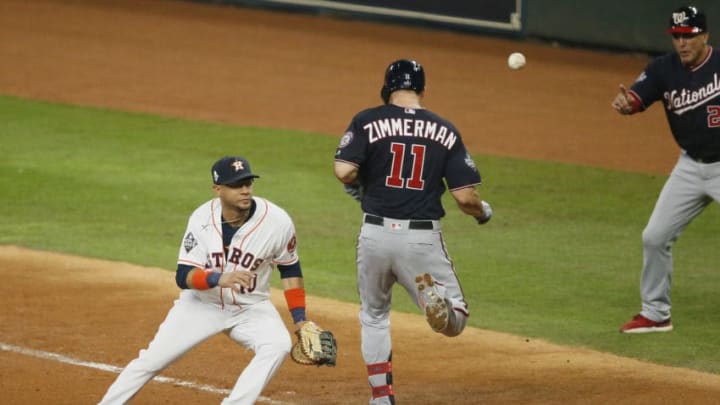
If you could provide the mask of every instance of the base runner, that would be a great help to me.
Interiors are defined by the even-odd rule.
[[[460,283],[443,238],[440,220],[445,214],[440,197],[448,189],[461,210],[481,224],[488,222],[493,214],[490,205],[479,198],[475,187],[481,182],[479,171],[464,146],[459,132],[453,124],[421,106],[425,84],[424,68],[417,61],[402,59],[391,63],[386,70],[381,94],[384,104],[360,112],[353,118],[336,151],[334,165],[335,176],[344,184],[345,191],[361,202],[363,216],[357,250],[357,282],[360,299],[361,347],[372,392],[370,404],[395,404],[395,390],[392,377],[392,351],[389,316],[392,298],[392,288],[395,283],[402,285],[425,315],[428,323],[434,331],[450,337],[459,335],[465,327],[469,312]]]

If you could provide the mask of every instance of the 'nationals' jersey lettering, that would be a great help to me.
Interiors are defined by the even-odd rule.
[[[687,111],[695,108],[719,96],[720,96],[720,79],[717,73],[715,73],[711,82],[696,90],[690,90],[683,88],[679,90],[675,89],[664,92],[664,97],[668,110],[674,111],[675,114],[680,115]]]
[[[368,133],[369,143],[373,143],[387,137],[400,136],[427,138],[442,144],[446,149],[451,149],[457,140],[457,136],[453,132],[443,125],[438,125],[436,122],[405,118],[385,118],[372,121],[362,127]]]
[[[708,52],[705,58],[695,66],[689,68],[683,64],[677,52],[672,52],[656,58],[649,62],[644,71],[631,87],[630,92],[641,101],[641,110],[645,110],[656,101],[662,101],[666,117],[675,141],[686,152],[695,159],[715,159],[720,153],[720,129],[717,118],[717,108],[720,103],[720,54],[708,45]]]

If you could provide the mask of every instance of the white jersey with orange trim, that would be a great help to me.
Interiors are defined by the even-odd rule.
[[[226,251],[223,246],[221,210],[221,204],[218,198],[213,199],[198,207],[190,217],[183,241],[179,251],[178,264],[188,265],[218,272],[241,271],[251,271],[257,273],[253,286],[238,293],[228,288],[217,287],[206,290],[191,290],[196,297],[205,302],[221,306],[230,305],[247,305],[268,299],[270,295],[270,276],[274,265],[290,265],[297,262],[295,227],[287,212],[273,203],[263,198],[253,197],[256,207],[255,212],[236,232]]]

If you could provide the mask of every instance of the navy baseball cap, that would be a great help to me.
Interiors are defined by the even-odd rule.
[[[249,162],[245,158],[237,156],[239,157],[223,157],[212,165],[212,175],[214,184],[223,185],[233,184],[249,178],[256,178],[260,177],[252,173]]]
[[[686,6],[677,9],[673,12],[669,20],[669,24],[668,33],[673,34],[684,34],[695,35],[707,32],[706,15],[696,7],[692,6]]]

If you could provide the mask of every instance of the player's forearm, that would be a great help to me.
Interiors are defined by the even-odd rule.
[[[479,195],[474,187],[468,187],[462,189],[454,190],[451,192],[458,206],[463,213],[475,217],[483,216],[484,214],[483,207]]]
[[[221,277],[220,273],[208,271],[198,268],[194,268],[187,272],[185,279],[185,287],[189,289],[206,290],[217,286]]]
[[[490,221],[493,215],[493,210],[489,203],[481,199],[474,187],[469,187],[463,189],[453,190],[452,194],[456,201],[459,208],[466,214],[475,218],[479,225],[483,225]]]
[[[302,277],[290,277],[288,278],[282,278],[281,281],[284,290],[287,290],[297,288],[304,288],[304,282]]]
[[[220,273],[213,274],[206,272],[202,269],[188,265],[183,264],[179,264],[176,271],[176,284],[182,289],[206,289],[214,287],[217,285],[220,277]]]
[[[281,279],[285,298],[294,323],[297,325],[306,321],[306,311],[305,313],[306,304],[304,284],[302,277],[290,277]]]

